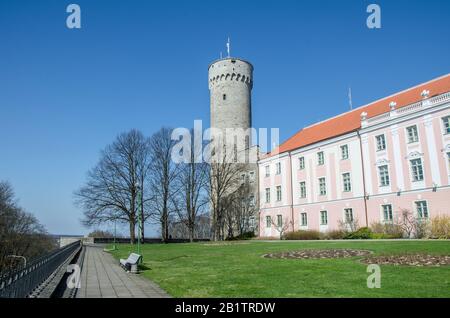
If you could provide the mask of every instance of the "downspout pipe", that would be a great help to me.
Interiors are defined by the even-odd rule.
[[[292,226],[292,230],[294,233],[295,227],[294,217],[293,200],[294,195],[293,180],[293,168],[292,161],[291,152],[289,152],[289,157],[290,169],[289,174],[290,172],[290,183],[291,189],[290,193],[291,197],[291,205],[290,203],[291,209]]]
[[[362,141],[361,136],[359,130],[356,131],[358,137],[360,149],[360,153],[362,166],[362,170],[363,188],[363,195],[364,205],[365,215],[366,227],[370,226],[369,225],[368,222],[368,216],[367,199],[366,184],[365,171],[364,154],[363,156]]]

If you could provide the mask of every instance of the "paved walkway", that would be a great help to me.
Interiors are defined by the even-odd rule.
[[[127,273],[109,253],[104,252],[101,247],[87,246],[81,273],[81,287],[77,292],[77,298],[163,298],[170,296],[153,282],[136,274]]]

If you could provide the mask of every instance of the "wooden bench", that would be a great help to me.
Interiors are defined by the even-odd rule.
[[[120,259],[120,263],[123,268],[128,271],[133,273],[137,273],[138,271],[138,264],[142,257],[141,255],[135,253],[131,253],[127,259]]]

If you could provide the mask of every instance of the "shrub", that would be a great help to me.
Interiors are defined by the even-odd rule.
[[[338,239],[344,239],[344,238],[347,234],[348,233],[341,230],[329,230],[331,231],[327,231],[324,236],[324,239],[331,239],[329,240]]]
[[[315,230],[297,230],[299,231],[289,232],[284,235],[284,239],[289,240],[317,240],[321,239],[321,235],[322,236],[320,232]]]
[[[429,220],[425,219],[418,219],[416,218],[415,230],[413,234],[415,238],[420,239],[425,238],[430,236],[430,224]]]
[[[371,236],[372,239],[397,239],[402,237],[395,236],[391,234],[381,233],[372,233]]]
[[[362,227],[357,230],[353,232],[348,233],[344,238],[347,239],[371,239],[372,235],[372,231],[367,227]]]
[[[403,236],[403,232],[401,226],[397,224],[393,223],[384,223],[376,222],[371,224],[372,236],[372,238],[377,239],[391,239],[402,238]]]
[[[436,239],[450,239],[450,216],[436,216],[431,219],[430,232],[431,232],[430,237]]]
[[[233,236],[233,237],[226,238],[227,241],[238,240],[248,240],[254,238],[256,236],[254,232],[252,231],[247,231],[249,232],[245,232],[237,236]]]

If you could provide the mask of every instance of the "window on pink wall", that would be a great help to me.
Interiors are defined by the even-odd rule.
[[[342,146],[341,147],[341,159],[344,160],[348,159],[349,158],[348,145],[344,145]]]
[[[383,165],[378,167],[379,173],[379,182],[381,187],[385,186],[389,186],[390,182],[388,167],[387,165]]]
[[[306,182],[302,181],[304,182],[300,182],[300,198],[306,198]]]
[[[265,195],[266,201],[264,202],[269,203],[270,203],[270,188],[266,188],[265,191]]]
[[[281,186],[277,186],[276,189],[277,197],[277,201],[281,201],[282,199],[282,197]]]
[[[449,170],[450,170],[450,152],[447,152],[447,158]]]
[[[266,166],[265,167],[265,176],[268,177],[270,176],[270,166],[268,165]]]
[[[307,226],[308,222],[307,221],[307,214],[306,212],[302,212],[301,215],[301,224],[299,225],[303,226]]]
[[[324,155],[323,151],[319,152],[317,154],[317,159],[318,165],[324,165]]]
[[[326,182],[324,177],[320,178],[319,179],[319,194],[322,196],[326,195],[327,191],[326,193]]]
[[[450,116],[445,116],[447,117],[442,118],[444,129],[444,134],[450,134]]]
[[[410,161],[411,163],[412,180],[415,182],[420,181],[422,181],[424,178],[423,170],[422,161],[419,157],[418,159],[414,159]]]
[[[417,216],[422,219],[427,219],[429,216],[427,202],[425,201],[417,201],[415,202],[416,208]]]
[[[416,125],[414,125],[406,128],[408,140],[408,143],[414,143],[419,141],[418,130]]]
[[[277,215],[277,225],[278,227],[282,227],[283,226],[283,222],[282,215]]]
[[[351,185],[350,173],[345,173],[341,176],[343,176],[343,186],[344,192],[350,192],[352,190]]]
[[[380,135],[376,136],[376,141],[377,151],[381,151],[386,149],[386,142],[384,134],[382,135]]]
[[[390,204],[384,204],[386,205],[382,205],[383,215],[384,220],[385,222],[389,222],[393,221],[393,216],[392,205]]]
[[[353,212],[352,208],[346,208],[345,210],[344,208],[345,222],[347,223],[349,223],[353,222],[354,218],[353,217]]]
[[[277,163],[276,164],[276,174],[278,174],[276,175],[281,174],[281,163],[279,162]]]
[[[272,220],[271,221],[271,216],[266,216],[266,226],[267,228],[271,228]]]
[[[320,225],[327,225],[328,223],[328,216],[327,211],[320,211]]]
[[[299,160],[299,169],[301,170],[305,169],[305,161],[304,157],[300,157]]]

